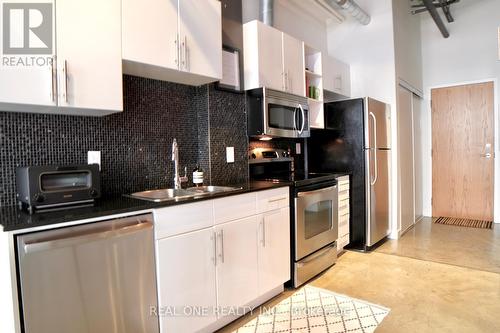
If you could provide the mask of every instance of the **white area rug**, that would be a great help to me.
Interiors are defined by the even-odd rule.
[[[272,308],[264,309],[257,317],[234,332],[241,333],[251,333],[306,332],[314,333],[319,332],[337,333],[344,332],[358,332],[369,333],[374,331],[390,310],[384,307],[331,292],[323,289],[310,286],[306,286]]]

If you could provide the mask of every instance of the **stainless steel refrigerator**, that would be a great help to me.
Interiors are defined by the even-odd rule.
[[[371,98],[359,98],[328,103],[324,104],[325,129],[316,129],[311,131],[311,137],[307,139],[307,166],[309,172],[346,172],[350,174],[350,201],[351,199],[350,243],[348,247],[363,250],[369,250],[386,237],[390,233],[389,216],[389,185],[391,152],[390,109],[389,105]]]

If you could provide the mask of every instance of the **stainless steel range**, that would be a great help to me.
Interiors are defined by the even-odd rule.
[[[287,151],[278,149],[265,149],[259,148],[251,151],[249,156],[250,174],[252,180],[256,180],[288,183],[291,187],[291,238],[292,278],[291,282],[294,287],[298,287],[334,264],[337,258],[336,241],[338,237],[338,192],[336,175],[315,173],[303,174],[293,171],[293,160]]]

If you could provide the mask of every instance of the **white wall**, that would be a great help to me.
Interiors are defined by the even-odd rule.
[[[327,51],[327,34],[326,23],[317,20],[301,10],[289,0],[275,0],[274,15],[274,27],[298,39],[303,41],[308,45],[322,51]],[[243,23],[245,23],[259,18],[259,0],[242,0],[243,14]]]
[[[421,120],[423,133],[422,146],[423,197],[423,211],[425,216],[431,216],[432,212],[431,203],[432,189],[431,132],[430,99],[430,88],[433,87],[491,78],[498,78],[500,74],[500,62],[498,58],[497,30],[500,25],[500,0],[463,0],[459,3],[452,6],[452,13],[456,22],[447,25],[451,36],[445,40],[428,14],[421,14],[421,26],[423,69],[423,82],[425,97]],[[496,149],[498,157],[500,146],[497,142]],[[495,177],[497,182],[500,177]]]
[[[396,112],[397,108],[396,89],[396,80],[392,0],[357,0],[357,2],[366,12],[370,14],[372,19],[369,25],[363,26],[346,14],[346,21],[341,24],[331,24],[328,28],[328,50],[330,55],[351,65],[351,96],[356,97],[369,96],[387,103],[391,104],[392,124],[392,139],[391,182],[391,214],[392,238],[398,238],[397,215],[397,153],[397,139],[397,121]]]

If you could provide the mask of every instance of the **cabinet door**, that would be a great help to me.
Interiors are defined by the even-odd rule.
[[[282,33],[278,30],[259,22],[258,25],[258,47],[259,75],[260,87],[266,87],[277,90],[284,90],[283,70],[282,55],[283,50],[282,45]]]
[[[122,0],[122,24],[123,60],[156,66],[161,68],[178,69],[178,9],[178,0]]]
[[[180,56],[180,69],[191,73],[214,78],[222,78],[222,49],[221,6],[220,1],[214,0],[179,0],[179,14]]]
[[[122,70],[121,47],[121,0],[108,0],[104,1],[96,0],[58,0],[56,4],[56,28],[59,100],[59,106],[77,108],[104,110],[122,110]]]
[[[157,262],[159,302],[160,308],[169,309],[176,309],[177,313],[183,313],[184,307],[189,307],[185,310],[205,308],[210,310],[209,315],[178,316],[171,316],[165,315],[160,317],[161,332],[195,332],[216,321],[216,316],[211,312],[216,306],[215,237],[213,228],[206,229],[164,239],[157,241]]]
[[[217,275],[218,307],[234,307],[243,306],[259,296],[258,279],[258,264],[257,241],[258,219],[257,215],[247,218],[216,226],[218,250]]]
[[[261,216],[261,221],[259,227],[259,248],[258,252],[259,268],[259,289],[261,294],[269,291],[281,285],[290,279],[290,210],[288,206],[274,211],[263,213]]]
[[[288,92],[305,97],[305,76],[304,53],[304,46],[303,42],[288,35],[283,32],[283,56],[285,87]]]
[[[52,47],[48,54],[7,54],[6,50],[3,51],[4,59],[0,65],[0,103],[52,106],[56,106],[56,97],[57,95],[55,81],[56,77],[51,64],[55,54],[55,25],[53,22],[52,27]],[[11,32],[12,35],[10,40],[5,42],[12,47],[21,47],[31,46],[32,40],[26,40],[22,37],[22,31],[19,31],[18,38],[14,37],[15,33]],[[13,8],[8,12],[3,15],[10,15],[12,22],[17,18],[21,20],[24,14],[24,10]],[[55,13],[54,2],[49,0],[42,2],[52,4],[52,14],[54,18]],[[46,41],[40,40],[43,45],[35,44],[38,47],[50,46],[50,42]],[[35,4],[38,1],[28,1]],[[7,6],[2,9],[7,11]],[[6,2],[4,6],[10,5]],[[35,56],[35,60],[30,59]],[[15,6],[15,2],[11,4]]]

